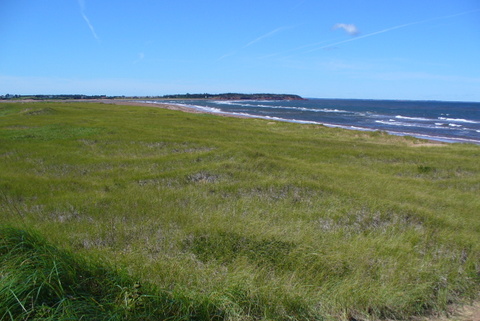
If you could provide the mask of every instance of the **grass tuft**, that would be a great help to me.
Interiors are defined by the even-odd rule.
[[[190,236],[184,242],[184,248],[194,253],[201,260],[205,262],[212,260],[222,263],[231,262],[240,257],[244,257],[261,265],[265,264],[280,265],[295,246],[293,243],[271,239],[258,240],[247,238],[236,233],[221,232],[215,233],[211,231],[206,233]]]

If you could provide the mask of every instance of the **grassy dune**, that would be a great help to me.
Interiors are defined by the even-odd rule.
[[[416,139],[314,126],[184,113],[165,109],[86,103],[41,103],[0,103],[0,231],[0,306],[0,319],[66,319],[83,314],[82,306],[103,319],[234,320],[352,320],[399,319],[445,311],[448,304],[466,302],[477,297],[480,289],[480,146],[456,144],[426,145]],[[25,263],[27,273],[49,280],[49,275],[59,275],[52,292],[42,290],[43,281],[29,282],[29,290],[22,289],[21,279],[36,280],[33,276],[19,276]],[[17,251],[18,238],[36,245]],[[34,264],[27,258],[37,256],[50,263]],[[81,280],[95,278],[94,286]],[[63,309],[63,304],[79,309]],[[142,284],[142,291],[137,291],[136,284]],[[57,263],[65,267],[56,272]],[[58,284],[67,284],[59,291]]]

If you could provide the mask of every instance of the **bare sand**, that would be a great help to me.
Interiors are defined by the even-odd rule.
[[[435,317],[435,316],[423,318],[417,318],[412,320],[417,321],[480,321],[480,302],[475,302],[469,305],[453,305],[448,308],[448,315],[440,316]]]
[[[243,118],[249,118],[247,117],[238,115],[234,115],[226,113],[216,112],[216,113],[204,111],[184,106],[158,102],[152,103],[147,103],[138,101],[124,100],[119,100],[106,99],[102,100],[94,100],[97,102],[108,104],[123,105],[136,106],[153,107],[179,111],[191,113],[206,114],[210,114],[228,117]]]

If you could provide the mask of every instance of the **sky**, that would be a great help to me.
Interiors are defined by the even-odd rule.
[[[169,0],[0,0],[0,94],[68,94],[146,96],[186,93],[288,93],[314,98],[398,99],[416,100],[480,101],[480,0],[307,0]]]

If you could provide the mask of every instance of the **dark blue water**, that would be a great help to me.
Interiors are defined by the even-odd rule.
[[[447,142],[458,142],[480,144],[480,103],[472,102],[415,101],[367,100],[321,99],[309,99],[301,101],[180,101],[172,101],[168,103],[185,105],[211,112],[229,113],[253,117],[303,123],[316,123],[328,126],[359,130],[383,130],[395,135],[406,135]]]

